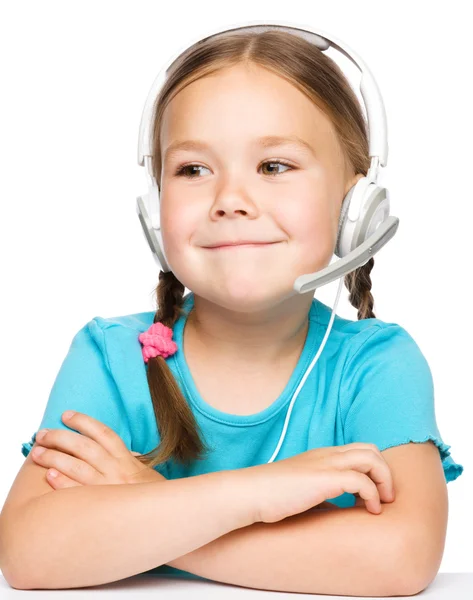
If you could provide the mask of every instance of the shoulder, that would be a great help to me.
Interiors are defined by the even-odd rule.
[[[430,415],[433,404],[434,386],[432,370],[419,344],[405,327],[398,323],[375,318],[356,320],[346,319],[336,316],[327,343],[327,347],[333,334],[329,356],[336,366],[333,373],[337,375],[338,397],[339,406],[345,422],[350,422],[346,414],[363,414],[360,410],[361,405],[370,411],[370,419],[374,411],[392,410],[396,414],[402,414],[405,405],[413,407],[420,413]],[[319,305],[317,313],[324,333],[327,327],[332,308]]]
[[[331,343],[334,352],[343,363],[345,370],[355,363],[374,357],[391,356],[402,354],[406,349],[418,355],[423,355],[419,346],[407,329],[398,323],[375,318],[352,320],[335,315],[327,344]],[[321,331],[325,333],[331,317],[332,308],[317,300],[315,310],[311,313],[321,327]]]
[[[97,345],[103,354],[106,355],[118,345],[122,343],[126,343],[135,338],[138,345],[138,335],[148,329],[153,322],[155,311],[149,311],[109,317],[95,316],[89,321],[77,332],[76,337],[89,336]]]
[[[137,444],[139,450],[146,445],[148,438],[152,437],[153,432],[146,429],[148,421],[143,424],[143,414],[152,415],[152,411],[143,360],[138,335],[147,328],[154,318],[154,312],[142,312],[122,316],[105,318],[98,316],[93,318],[80,327],[73,336],[68,351],[64,357],[54,380],[39,428],[67,429],[61,418],[63,411],[70,409],[87,414],[106,424],[119,434],[127,445]],[[23,444],[22,451],[25,457],[30,450],[35,440],[34,435],[30,442]]]
[[[149,311],[109,317],[95,316],[83,325],[73,336],[62,371],[73,372],[79,369],[85,374],[88,370],[97,372],[102,371],[107,372],[117,383],[122,377],[141,375],[142,365],[142,349],[139,339],[139,334],[149,328],[153,322],[155,311]]]
[[[84,344],[89,348],[84,351],[84,365],[88,356],[90,365],[92,353],[98,356],[95,360],[100,366],[101,375],[107,382],[111,397],[113,392],[114,410],[117,414],[115,431],[120,425],[121,437],[130,448],[142,454],[155,447],[159,440],[156,436],[154,415],[147,378],[146,367],[142,353],[142,347],[138,338],[139,334],[147,330],[153,322],[155,311],[149,311],[116,316],[95,316],[81,329],[89,342]],[[103,418],[97,419],[106,422]]]
[[[90,328],[91,333],[99,329],[103,332],[113,328],[117,328],[120,330],[130,330],[137,333],[145,331],[153,322],[155,311],[147,311],[118,316],[104,317],[96,316],[88,322],[86,326]]]

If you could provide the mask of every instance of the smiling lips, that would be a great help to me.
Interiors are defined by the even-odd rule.
[[[269,243],[250,243],[234,244],[230,244],[211,247],[207,247],[206,249],[215,250],[223,250],[239,248],[266,247],[279,243],[280,242],[271,242]]]

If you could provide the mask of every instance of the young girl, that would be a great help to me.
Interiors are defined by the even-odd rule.
[[[269,463],[285,425],[290,402],[327,331],[331,309],[309,292],[295,295],[292,288],[297,277],[327,267],[337,244],[342,202],[349,190],[368,172],[370,161],[366,124],[357,98],[339,67],[310,42],[287,31],[231,33],[206,39],[188,49],[174,62],[156,102],[153,125],[153,171],[160,190],[161,228],[166,260],[172,270],[159,272],[157,311],[90,320],[76,334],[55,381],[39,428],[70,430],[61,417],[66,410],[78,411],[110,427],[143,464],[170,480]],[[432,442],[437,447],[446,482],[454,481],[464,470],[451,456],[436,424],[432,372],[419,346],[402,326],[375,317],[370,275],[374,258],[344,277],[351,304],[357,309],[357,321],[336,316],[325,347],[294,403],[277,461],[315,449],[358,443],[375,444],[380,451],[406,444]],[[57,451],[55,463],[34,459],[45,467],[55,466],[60,476],[49,484],[58,487],[73,478],[72,462],[61,463]],[[345,493],[332,498],[332,507],[354,507],[355,494]],[[194,574],[163,564],[153,572],[197,578]],[[36,433],[21,449],[26,457],[36,440]]]

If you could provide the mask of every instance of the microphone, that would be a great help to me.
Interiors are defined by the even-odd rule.
[[[389,216],[377,228],[374,233],[361,244],[342,258],[323,269],[313,273],[301,275],[295,280],[293,288],[297,293],[303,293],[323,286],[345,275],[366,263],[375,254],[393,237],[397,230],[399,225],[399,218],[394,216]]]

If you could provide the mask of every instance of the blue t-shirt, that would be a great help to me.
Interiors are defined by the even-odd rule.
[[[285,436],[276,461],[316,448],[343,445],[355,442],[373,443],[382,451],[390,447],[413,442],[433,441],[438,447],[447,484],[461,475],[463,466],[454,462],[436,424],[433,378],[428,363],[417,344],[407,331],[399,325],[372,318],[354,321],[335,315],[333,325],[323,350],[295,400]],[[77,332],[59,370],[38,428],[69,429],[61,420],[62,413],[68,409],[85,413],[106,424],[120,436],[129,450],[145,454],[155,448],[160,441],[148,385],[139,334],[151,327],[155,312],[151,311],[110,318],[94,317]],[[154,468],[170,480],[223,470],[231,470],[267,463],[278,444],[292,397],[321,344],[333,310],[314,297],[309,314],[309,327],[302,353],[286,387],[270,406],[255,414],[237,415],[221,411],[208,404],[198,391],[188,367],[183,350],[183,331],[188,312],[193,307],[194,293],[188,293],[184,300],[185,315],[179,317],[173,328],[173,339],[178,345],[177,353],[165,359],[193,412],[202,437],[212,451],[205,458],[185,467],[172,459]],[[205,579],[164,564],[146,573]],[[341,507],[354,506],[354,494],[345,493],[329,501]],[[26,457],[35,442],[36,431],[30,441],[21,446]]]

